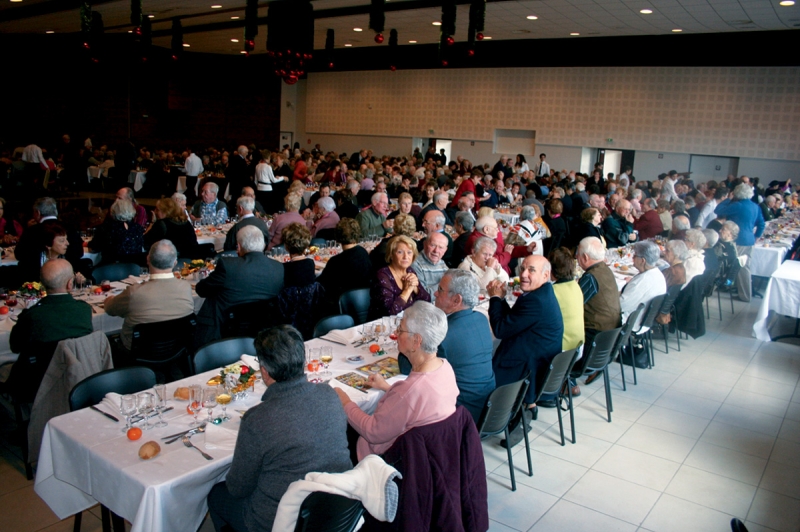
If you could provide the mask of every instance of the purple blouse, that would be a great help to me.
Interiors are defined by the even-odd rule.
[[[430,296],[420,282],[417,293],[412,293],[407,302],[404,302],[400,295],[402,292],[402,287],[398,286],[388,266],[377,271],[377,277],[372,288],[372,307],[371,314],[372,318],[394,315],[398,314],[418,300],[429,302],[431,301]],[[409,267],[406,273],[415,273],[413,269]]]

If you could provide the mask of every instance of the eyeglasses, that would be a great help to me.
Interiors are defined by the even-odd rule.
[[[401,333],[414,334],[410,331],[401,329],[399,327],[396,329],[396,333],[399,335]]]

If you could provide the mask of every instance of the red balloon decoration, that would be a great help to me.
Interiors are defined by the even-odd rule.
[[[482,41],[484,38],[484,34],[480,32],[479,31],[476,35],[476,39],[479,41]]]
[[[448,36],[445,40],[445,41],[448,46],[452,46],[455,42],[454,38],[452,36]]]
[[[397,68],[396,67],[395,65],[391,65],[390,68],[391,71],[394,72],[395,72]]]
[[[441,63],[442,67],[447,67],[448,65],[449,64],[447,60],[442,60]]]
[[[333,62],[329,62],[328,64],[328,68],[331,69],[335,68],[334,67],[334,63]]]
[[[471,49],[469,49],[467,53],[468,57],[474,57],[475,55],[475,50]]]
[[[381,44],[384,42],[384,36],[380,33],[379,33],[375,35],[374,40],[376,43]]]
[[[284,80],[287,84],[292,85],[298,82],[299,78],[295,75],[294,74],[290,74],[290,75],[284,78]]]

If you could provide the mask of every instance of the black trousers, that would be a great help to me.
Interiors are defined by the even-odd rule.
[[[247,532],[248,528],[244,520],[244,508],[246,499],[233,497],[229,492],[227,488],[226,482],[215,484],[210,492],[207,499],[210,515],[216,531],[221,532],[232,529],[236,532]]]

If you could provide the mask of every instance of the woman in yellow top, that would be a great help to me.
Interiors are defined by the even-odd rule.
[[[551,279],[554,283],[553,287],[555,295],[562,313],[564,328],[562,340],[562,350],[574,349],[585,341],[584,320],[583,294],[575,278],[576,262],[569,250],[563,246],[550,252],[549,259],[552,267],[551,272]],[[570,383],[573,397],[581,394],[580,389],[571,378]],[[583,356],[583,349],[579,354],[578,359]],[[539,402],[539,406],[547,406]]]

